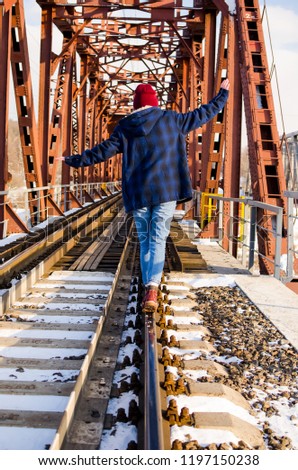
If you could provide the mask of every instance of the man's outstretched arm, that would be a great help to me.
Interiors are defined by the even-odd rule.
[[[58,157],[55,159],[64,161],[68,165],[76,168],[89,166],[94,164],[101,163],[107,160],[118,153],[122,153],[122,142],[119,135],[117,127],[109,138],[105,140],[91,149],[87,149],[82,152],[82,154],[77,154],[69,156],[62,157]]]
[[[229,79],[227,77],[221,84],[219,92],[208,104],[201,105],[200,107],[190,112],[186,113],[181,113],[177,114],[177,122],[178,126],[182,133],[186,134],[191,131],[200,127],[210,120],[220,112],[223,108],[228,98],[230,85]]]

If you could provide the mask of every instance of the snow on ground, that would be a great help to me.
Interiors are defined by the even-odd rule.
[[[279,435],[287,435],[292,441],[294,448],[298,450],[298,404],[291,406],[285,397],[275,404],[279,414],[268,418],[263,411],[259,412],[257,418],[249,415],[247,411],[240,409],[226,400],[212,397],[195,397],[180,396],[176,398],[179,410],[185,405],[192,411],[218,410],[222,412],[229,411],[236,416],[261,423],[268,421],[271,428]],[[77,310],[78,306],[77,299],[88,298],[74,291],[81,289],[80,280],[91,281],[89,286],[84,285],[83,289],[95,290],[94,282],[98,283],[97,289],[109,291],[113,276],[108,273],[90,273],[78,272],[74,275],[66,273],[54,273],[49,278],[49,282],[39,282],[34,286],[43,289],[54,286],[50,281],[56,281],[56,287],[72,289],[73,304],[57,303],[54,308]],[[1,426],[0,431],[0,448],[5,449],[15,448],[17,440],[17,449],[41,449],[52,442],[55,433],[54,429],[19,429]],[[25,381],[30,380],[50,382],[74,380],[79,371],[75,370],[45,370],[5,368],[0,368],[0,380],[15,381]],[[218,430],[203,430],[186,427],[172,426],[171,431],[172,440],[178,439],[184,441],[190,432],[193,439],[197,439],[201,445],[207,446],[211,443],[233,442],[237,443],[238,439],[230,432]],[[174,295],[175,290],[197,289],[201,287],[224,286],[235,287],[235,281],[232,276],[212,276],[208,277],[194,276],[184,276],[180,273],[176,275],[176,280],[184,282],[185,286],[170,285],[171,298],[183,298],[182,294]],[[59,350],[50,348],[9,348],[1,347],[0,354],[4,357],[23,357],[25,350],[28,358],[44,358],[78,356],[86,354],[86,349],[73,349],[63,348]],[[137,439],[137,428],[129,423],[116,423],[114,432],[104,436],[100,450],[126,449],[129,442]],[[55,323],[91,323],[98,320],[97,316],[85,316],[72,318],[67,316],[43,315],[41,316],[27,312],[20,317],[32,321],[41,321]],[[139,400],[131,391],[109,402],[109,412],[113,413],[121,407],[128,411],[129,402],[133,399]],[[11,329],[5,336],[29,338],[31,334],[39,338],[55,338],[54,332],[48,333],[46,337],[39,331],[17,330]],[[170,353],[182,355],[185,360],[201,357],[201,351],[183,350],[169,347]],[[116,372],[113,382],[118,384],[133,372],[139,372],[133,365]],[[173,319],[175,323],[186,324],[201,324],[202,320],[195,317],[179,317],[167,316],[168,319]],[[142,350],[134,344],[128,344],[120,349],[119,362],[126,356],[132,357],[134,349]],[[185,369],[183,374],[195,380],[199,380],[207,375],[207,370],[193,371]],[[239,360],[238,358],[227,358],[209,353],[203,357],[207,359],[215,359],[223,365],[228,362]],[[81,339],[90,338],[91,332],[73,332],[66,338]],[[61,411],[63,400],[45,404],[55,411]],[[197,336],[193,337],[193,333],[178,332],[174,331],[175,336],[184,335],[186,339],[202,339]],[[136,315],[132,313],[126,317],[126,321],[135,320]],[[177,369],[168,367],[167,370],[173,373],[178,377]],[[3,397],[3,407],[8,406],[8,396]],[[260,390],[256,390],[258,399],[265,399]],[[136,307],[136,302],[129,302],[128,313],[131,307]],[[123,339],[133,333],[128,329],[124,334]],[[30,402],[26,403],[27,398],[23,397],[25,406],[34,406]],[[41,295],[51,299],[51,295],[42,292]],[[42,400],[38,400],[35,405],[42,406]],[[171,275],[171,279],[175,281],[175,274]],[[89,311],[91,304],[86,304]],[[19,234],[15,236],[20,237],[25,234]],[[42,309],[46,305],[41,303]],[[84,304],[79,304],[81,309]]]
[[[167,402],[169,403],[171,399],[175,399],[177,406],[179,415],[182,408],[187,406],[190,414],[196,412],[226,412],[231,414],[251,424],[256,426],[257,422],[255,418],[246,410],[243,407],[236,405],[232,402],[224,398],[209,396],[211,397],[201,396],[187,396],[182,394],[177,396],[169,395],[167,397]],[[189,434],[192,434],[191,430]]]
[[[1,410],[13,410],[36,411],[59,412],[63,412],[67,405],[69,397],[65,396],[41,395],[31,395],[23,396],[21,400],[19,395],[7,394],[1,394]]]
[[[139,370],[136,366],[132,365],[133,366],[124,367],[126,368],[120,370],[116,370],[114,375],[113,382],[114,383],[118,385],[124,380],[129,379],[133,373],[137,373],[140,371]]]
[[[50,216],[49,218],[42,222],[32,227],[32,226],[29,227],[32,232],[48,227],[51,224],[56,220],[58,219],[65,220],[65,217],[63,216]]]
[[[27,300],[23,300],[14,302],[14,308],[27,309],[31,308],[50,311],[52,310],[75,311],[91,311],[98,312],[103,309],[104,304],[98,305],[100,304],[91,304],[87,303],[85,304],[80,302],[76,303],[55,302],[47,303],[42,302],[34,303],[29,301],[31,300],[25,301]]]
[[[191,397],[184,395],[174,396],[179,410],[185,406],[189,408],[190,413],[212,411],[228,412],[260,428],[267,421],[274,432],[280,436],[286,435],[291,439],[294,449],[298,449],[298,405],[292,406],[285,397],[277,402],[278,414],[269,417],[262,411],[253,416],[246,410],[223,398],[213,397]],[[231,442],[238,444],[239,438],[227,430],[196,429],[190,426],[171,426],[171,441],[178,439],[182,442],[189,441],[190,437],[206,447],[211,443],[219,444],[225,442]],[[170,276],[174,282],[178,280],[186,285],[182,286],[175,284],[168,286],[172,292],[179,291],[179,295],[172,294],[172,298],[184,298],[180,291],[184,289],[187,294],[187,287],[193,288],[219,286],[235,287],[236,283],[232,276],[216,276],[204,277],[192,275],[183,276],[177,273],[177,278]],[[135,426],[118,422],[112,432],[104,432],[101,450],[114,449],[126,449],[128,444],[132,440],[137,440]],[[207,360],[214,360],[222,365],[241,362],[239,358],[222,356],[212,353],[208,353],[197,350],[181,350],[177,348],[168,348],[171,354],[178,354],[183,356],[184,361],[203,357]],[[109,412],[116,414],[119,408],[128,409],[129,402],[133,397],[133,392],[120,395],[118,399],[112,399],[109,405]],[[185,324],[199,324],[203,322],[195,317],[180,317],[167,315],[167,320],[172,319],[174,323]],[[168,330],[168,335],[174,334],[178,340],[184,337],[188,339],[201,339],[201,334],[193,332],[180,332]],[[184,375],[196,381],[208,375],[206,370],[199,371],[183,369]],[[136,372],[133,366],[117,372],[114,380],[114,384],[127,379],[130,373]],[[136,346],[129,344],[120,350],[121,360],[127,354],[130,358]],[[179,376],[177,367],[167,367],[167,372],[173,373],[176,378]],[[256,389],[257,399],[265,400],[267,395]],[[135,320],[135,314],[130,314],[126,321]],[[128,331],[125,336],[132,336],[132,332]],[[128,312],[130,306],[136,306],[132,302],[128,307]],[[168,402],[173,396],[168,396]],[[277,394],[282,390],[276,390]]]
[[[183,369],[183,375],[193,380],[194,381],[199,381],[204,377],[208,377],[209,375],[207,371],[207,370],[202,369],[198,370],[193,370]],[[175,379],[176,380],[180,377],[178,373],[178,369],[176,367],[168,366],[166,368],[166,372],[171,372]]]
[[[61,280],[68,281],[66,280],[75,281],[80,281],[87,282],[85,281],[95,282],[112,283],[114,278],[114,274],[108,272],[92,271],[94,272],[82,271],[54,271],[49,275],[47,279],[51,281],[52,280],[58,281]]]
[[[207,447],[211,443],[220,444],[224,442],[233,443],[237,445],[240,439],[231,432],[223,430],[207,429],[201,429],[191,428],[187,426],[179,426],[175,425],[171,427],[171,440],[173,441],[177,439],[183,442],[187,442],[189,439],[189,434],[193,440],[197,440],[202,447]]]
[[[104,430],[102,436],[100,446],[100,450],[127,449],[128,445],[131,441],[137,442],[138,438],[138,434],[137,427],[130,423],[117,422],[113,427],[112,430]],[[139,405],[139,398],[132,390],[121,394],[118,398],[113,398],[109,400],[108,407],[108,412],[115,416],[120,408],[124,409],[128,416],[129,404],[133,399]],[[131,359],[132,359],[134,351],[137,350],[140,354],[143,350],[135,344],[124,344],[128,336],[129,336],[133,339],[136,329],[132,328],[127,328],[122,335],[122,345],[119,349],[117,363],[121,364],[126,355]],[[119,387],[120,383],[126,379],[129,381],[132,373],[135,372],[139,377],[140,371],[136,366],[132,365],[115,371],[113,379],[113,383]],[[136,311],[137,302],[131,299],[136,298],[136,294],[132,294],[128,303],[125,319],[125,324],[127,327],[130,321],[135,322],[137,316]]]
[[[18,329],[14,328],[12,329],[8,329],[0,328],[0,338],[6,337],[15,338],[27,338],[44,339],[75,340],[89,340],[91,341],[95,333],[91,331],[79,331],[53,330],[45,329],[47,330],[31,329]]]
[[[191,288],[196,289],[202,287],[211,287],[215,286],[230,287],[235,287],[236,285],[235,281],[232,276],[226,275],[224,276],[219,276],[213,279],[208,279],[208,282],[206,279],[198,278],[194,278],[194,280],[187,283],[191,286]]]
[[[122,362],[125,357],[126,356],[128,356],[132,361],[133,354],[136,349],[140,354],[142,352],[141,348],[140,348],[134,344],[128,344],[126,345],[120,349],[118,357],[118,361],[121,362]]]
[[[246,411],[239,408],[237,411],[227,400],[221,399],[214,399],[214,397],[189,397],[181,395],[175,398],[179,412],[183,406],[188,407],[190,412],[195,411],[213,411],[229,412],[243,419],[256,423],[259,428],[267,421],[272,429],[278,436],[286,436],[291,439],[293,448],[298,450],[298,403],[294,406],[286,398],[287,387],[275,387],[276,396],[285,391],[285,396],[280,398],[274,402],[274,406],[279,412],[269,417],[261,409],[254,418]],[[171,440],[179,439],[183,442],[189,440],[189,434],[194,439],[198,439],[201,445],[208,445],[212,442],[218,443],[225,442],[235,442],[235,437],[230,436],[224,431],[195,430],[186,426],[182,427],[174,426],[171,429]],[[232,276],[228,275],[220,276],[213,275],[204,277],[192,275],[171,274],[170,278],[170,282],[179,280],[192,288],[219,286],[227,286],[234,287],[236,284]],[[201,351],[180,350],[176,348],[167,348],[171,354],[182,355],[185,361],[192,359],[201,357],[202,353]],[[240,362],[239,358],[220,356],[213,353],[204,353],[204,359],[213,360],[224,365],[231,362]],[[207,375],[207,371],[190,371],[184,370],[184,375],[196,380]],[[256,396],[255,400],[263,401],[267,398],[267,394],[255,388]],[[173,367],[167,367],[167,371],[173,373],[175,377],[179,376],[177,368]],[[176,322],[181,322],[181,317],[170,317]],[[177,285],[173,285],[173,290],[178,289]],[[172,285],[168,285],[169,288],[172,292]],[[185,316],[185,322],[190,320]],[[254,400],[249,401],[252,405]],[[177,337],[177,332],[174,332]]]
[[[202,324],[203,322],[202,320],[195,316],[179,317],[171,315],[167,315],[167,319],[170,320],[171,320],[178,325],[189,325]]]
[[[29,322],[36,322],[64,324],[93,324],[100,317],[96,316],[77,316],[55,315],[38,315],[34,313],[25,313],[23,314],[19,314],[18,317],[21,321],[22,320]]]
[[[109,291],[112,285],[108,284],[100,284],[96,286],[95,284],[85,284],[83,287],[80,283],[76,284],[69,282],[65,283],[64,281],[56,281],[55,283],[55,287],[61,289],[65,289],[73,291],[84,289],[82,290],[86,291],[90,290],[94,291],[98,290],[99,291]],[[35,288],[44,289],[48,289],[53,287],[53,284],[49,282],[43,281],[41,282],[37,282],[34,286]],[[76,296],[79,294],[77,293],[74,295]],[[63,296],[64,298],[64,293]]]
[[[183,340],[194,341],[202,341],[203,337],[204,337],[205,333],[201,331],[191,331],[193,330],[187,331],[179,331],[175,330],[167,329],[167,334],[170,339],[172,335],[176,337],[177,341]]]
[[[4,450],[16,450],[14,449],[23,450],[37,450],[44,449],[51,444],[54,438],[56,431],[55,429],[37,428],[21,428],[10,426],[0,426],[0,448]]]
[[[35,369],[17,368],[0,368],[0,381],[11,381],[15,382],[19,381],[38,382],[73,382],[79,373],[79,370],[62,370],[64,369],[58,371],[54,369]]]
[[[30,293],[25,297],[26,299],[35,298],[43,298],[50,299],[57,298],[57,299],[61,298],[66,299],[73,299],[75,295],[71,292],[60,294],[55,291],[56,292],[38,292]],[[108,295],[109,294],[96,294],[80,293],[76,293],[75,296],[77,300],[80,299],[89,299],[87,300],[96,299],[106,299]]]
[[[35,304],[29,301],[22,300],[14,302],[14,308],[34,308],[40,310],[45,310],[49,311],[54,310],[62,310],[64,311],[69,310],[73,312],[77,310],[81,312],[81,311],[85,310],[90,311],[97,312],[102,309],[103,309],[104,305],[92,304],[85,304],[80,302],[73,304],[72,303],[54,302],[47,304],[43,302],[39,302]]]
[[[137,441],[137,427],[128,423],[117,422],[115,426],[114,433],[109,435],[106,439],[104,435],[101,445],[100,450],[118,450],[127,449],[128,445],[131,441]]]
[[[9,244],[17,240],[26,236],[26,233],[24,232],[22,233],[18,233],[12,234],[3,239],[0,240],[0,246],[4,246]]]
[[[16,358],[23,359],[21,358],[33,359],[65,359],[70,356],[79,357],[86,355],[88,349],[70,348],[53,348],[31,347],[18,347],[16,346],[12,347],[8,347],[0,346],[0,356],[8,358]]]
[[[130,391],[123,394],[122,395],[121,399],[117,398],[113,398],[109,400],[107,411],[108,414],[116,415],[119,408],[123,408],[125,411],[128,416],[128,414],[130,401],[134,400],[138,401],[138,398],[133,391]],[[121,406],[118,405],[121,404]]]

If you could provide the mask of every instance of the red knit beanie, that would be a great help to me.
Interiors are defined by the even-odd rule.
[[[134,101],[133,102],[133,106],[135,110],[143,107],[148,105],[151,106],[158,106],[158,101],[157,97],[156,92],[152,87],[151,85],[147,84],[141,84],[139,85],[138,85],[135,91]]]

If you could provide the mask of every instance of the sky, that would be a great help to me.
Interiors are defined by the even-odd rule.
[[[269,69],[275,64],[275,74],[272,80],[272,87],[279,133],[290,133],[298,130],[298,95],[296,91],[298,72],[298,0],[259,0],[261,11],[265,3],[267,10],[267,15],[269,20],[271,40],[274,52],[273,58],[267,40],[267,50]],[[31,69],[34,82],[34,89],[38,90],[39,60],[39,55],[37,52],[39,47],[40,13],[41,9],[35,0],[24,0],[25,14],[28,40],[29,44]],[[61,51],[61,36],[58,31],[54,31],[53,47],[53,51],[57,53]],[[11,99],[10,110],[10,117],[16,120],[16,114],[15,107]],[[232,12],[235,5],[235,0],[226,0]],[[264,29],[265,37],[268,38],[268,28],[266,23],[264,23]],[[34,107],[36,112],[38,105],[37,100]]]

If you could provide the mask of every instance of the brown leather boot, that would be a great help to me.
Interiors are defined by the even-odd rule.
[[[157,297],[158,291],[158,287],[156,286],[149,285],[146,290],[146,292],[143,301],[142,307],[142,311],[143,313],[154,312],[156,311],[158,306]]]

